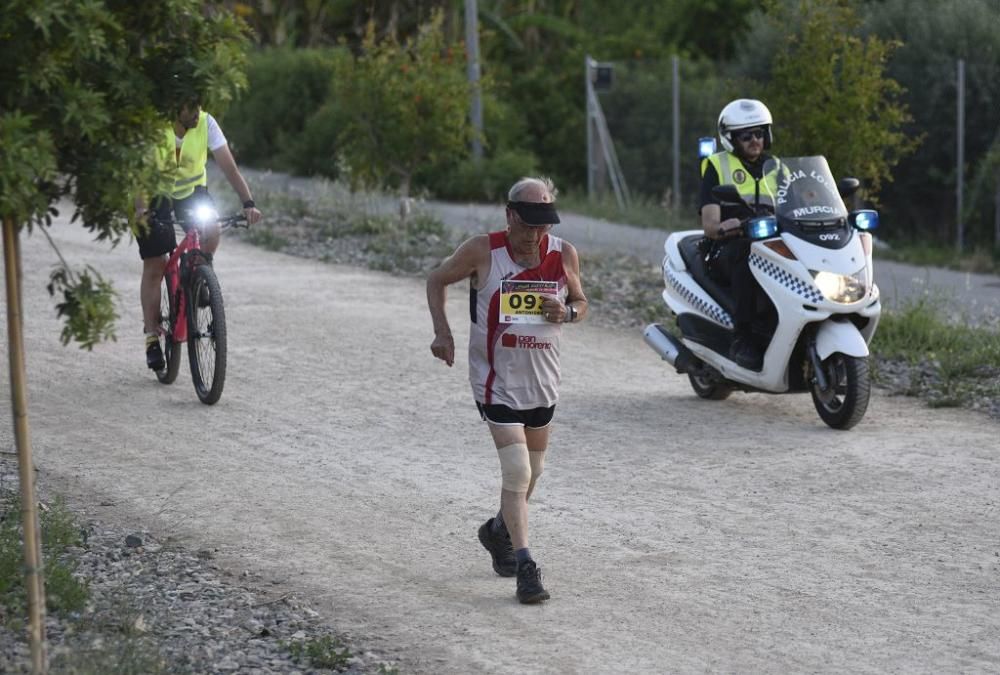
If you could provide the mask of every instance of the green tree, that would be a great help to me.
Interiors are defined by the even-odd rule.
[[[915,118],[909,127],[913,135],[926,134],[926,138],[911,159],[896,168],[894,182],[883,195],[895,221],[908,223],[904,231],[909,238],[921,235],[949,243],[954,240],[957,149],[956,135],[957,59],[964,59],[966,75],[965,106],[966,213],[967,241],[986,245],[992,239],[994,208],[993,199],[1000,174],[1000,118],[997,114],[1000,101],[1000,5],[994,0],[956,0],[948,3],[946,12],[936,0],[886,0],[866,6],[865,30],[903,43],[889,64],[889,74],[906,88],[904,98]]]
[[[352,179],[365,184],[387,184],[398,188],[405,199],[410,193],[413,177],[418,169],[456,163],[467,154],[473,131],[468,116],[470,89],[466,80],[464,55],[461,50],[445,44],[441,27],[441,14],[435,14],[433,19],[422,27],[417,35],[401,43],[390,37],[377,41],[373,24],[369,24],[360,55],[337,70],[332,87],[332,94],[338,107],[348,115],[338,139],[342,154],[348,165]]]
[[[770,64],[768,81],[760,89],[760,96],[770,108],[775,119],[775,130],[778,155],[826,155],[835,176],[852,175],[862,179],[869,199],[876,199],[883,184],[892,180],[892,168],[916,147],[918,140],[902,131],[911,116],[901,98],[902,87],[886,74],[887,61],[896,44],[871,35],[864,38],[856,36],[860,22],[850,5],[842,0],[794,0],[794,4],[771,2],[767,16],[773,36],[786,35],[770,45],[775,56]],[[786,24],[790,6],[801,24],[794,31]]]
[[[135,192],[156,182],[151,150],[181,96],[197,91],[214,111],[224,107],[244,83],[242,72],[246,39],[242,23],[230,14],[193,0],[164,0],[152,3],[135,3],[124,0],[9,0],[0,16],[0,158],[0,218],[24,228],[49,225],[59,199],[68,198],[78,220],[101,240],[119,241],[135,224],[128,221]],[[110,286],[92,270],[75,273],[65,264],[51,276],[50,292],[63,295],[58,310],[67,319],[64,340],[75,339],[88,349],[104,337],[113,337],[114,313]]]

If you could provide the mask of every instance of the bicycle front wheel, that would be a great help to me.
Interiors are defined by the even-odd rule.
[[[165,275],[161,282],[160,323],[160,332],[164,339],[163,349],[166,365],[164,370],[156,372],[158,380],[164,384],[172,384],[176,379],[179,371],[181,356],[181,345],[174,340],[173,330],[177,314],[176,299],[170,295],[168,281]]]
[[[225,381],[227,349],[225,316],[220,285],[211,266],[202,263],[193,270],[189,299],[190,317],[188,344],[188,352],[193,382],[197,395],[202,402],[210,405],[216,403],[221,396]]]

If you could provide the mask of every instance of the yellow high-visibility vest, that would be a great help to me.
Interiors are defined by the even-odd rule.
[[[207,113],[201,110],[196,128],[187,130],[183,138],[179,153],[177,151],[173,124],[166,130],[159,155],[164,166],[166,175],[173,179],[161,185],[161,194],[167,194],[173,199],[182,199],[191,195],[197,186],[207,186],[207,175],[206,170],[208,147],[208,138]]]
[[[709,162],[714,167],[719,178],[719,185],[733,184],[742,198],[752,205],[759,196],[759,203],[774,207],[776,199],[779,169],[777,161],[774,168],[758,180],[747,169],[739,157],[728,151],[723,151],[709,156],[702,164],[702,176]]]

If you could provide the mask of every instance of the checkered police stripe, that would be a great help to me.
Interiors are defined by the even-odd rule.
[[[708,301],[696,294],[684,284],[682,280],[674,275],[669,267],[665,267],[665,275],[666,279],[672,288],[687,302],[694,307],[700,312],[710,317],[727,328],[731,328],[733,324],[731,319],[727,312],[714,302]]]
[[[824,299],[820,291],[812,284],[790,274],[770,261],[756,254],[750,254],[750,264],[760,270],[783,286],[789,289],[812,304],[821,303]]]

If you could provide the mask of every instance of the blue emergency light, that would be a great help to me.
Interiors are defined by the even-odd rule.
[[[877,211],[866,209],[852,212],[849,216],[849,220],[852,225],[859,230],[868,231],[876,229],[879,223],[879,216]]]
[[[753,240],[767,239],[775,236],[778,231],[778,224],[777,219],[773,216],[761,216],[749,219],[746,224],[746,229],[748,237]]]
[[[716,150],[716,141],[714,137],[700,137],[698,142],[699,152],[699,157],[703,159],[715,154]]]

